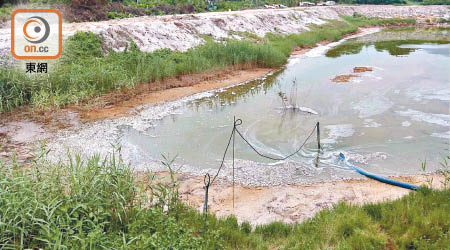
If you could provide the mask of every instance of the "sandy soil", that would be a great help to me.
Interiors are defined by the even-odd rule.
[[[217,179],[214,185],[209,188],[208,210],[220,217],[234,214],[240,222],[248,221],[255,225],[278,221],[293,223],[309,218],[322,209],[329,208],[341,201],[349,202],[353,204],[363,204],[373,202],[387,201],[397,199],[413,191],[389,185],[368,179],[364,180],[351,180],[310,184],[306,185],[288,185],[261,187],[255,187],[235,186],[234,193],[235,198],[233,207],[233,189],[231,183]],[[204,199],[204,190],[203,177],[185,175],[179,176],[180,186],[180,195],[183,201],[189,205],[202,211]],[[443,177],[439,175],[418,175],[403,177],[391,177],[393,179],[417,185],[432,183],[433,188],[442,188]],[[167,176],[167,172],[160,172],[158,176]]]

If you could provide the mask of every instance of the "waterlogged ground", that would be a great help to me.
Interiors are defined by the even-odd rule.
[[[88,152],[102,151],[112,141],[121,146],[125,158],[140,169],[158,169],[162,154],[176,156],[175,167],[181,171],[201,173],[208,171],[212,173],[218,169],[233,125],[233,117],[240,118],[243,122],[239,129],[252,145],[265,154],[275,157],[282,157],[295,151],[311,132],[316,123],[320,121],[322,152],[318,153],[315,132],[302,150],[287,161],[277,162],[261,158],[250,149],[240,138],[236,137],[236,178],[239,183],[250,185],[264,185],[324,181],[361,177],[344,167],[337,156],[341,151],[355,164],[371,172],[383,175],[399,175],[420,173],[422,160],[427,160],[427,171],[436,170],[442,157],[449,153],[450,129],[449,29],[400,29],[380,32],[347,41],[323,53],[327,47],[323,46],[292,59],[285,69],[267,78],[219,91],[206,93],[175,102],[153,107],[144,107],[138,119],[128,118],[103,122],[103,132],[91,127],[73,134],[66,134],[64,140],[55,140],[54,145],[78,146]],[[335,83],[330,80],[338,75],[353,74],[353,68],[358,66],[371,67],[373,71],[358,73],[348,83]],[[221,175],[229,178],[231,174],[231,151]],[[291,109],[298,106],[313,113]],[[86,138],[75,143],[76,138]]]

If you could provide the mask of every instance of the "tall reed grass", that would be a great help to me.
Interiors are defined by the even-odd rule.
[[[0,249],[117,249],[121,248],[142,249],[168,248],[185,249],[199,248],[201,241],[189,230],[176,220],[174,210],[179,203],[177,198],[166,194],[175,194],[173,182],[161,182],[157,184],[146,182],[139,182],[132,173],[129,167],[121,161],[120,153],[116,151],[103,159],[96,155],[84,161],[78,156],[70,156],[66,163],[53,164],[45,160],[45,153],[35,159],[30,167],[16,162],[6,164],[0,162]]]
[[[171,168],[171,159],[164,160],[169,172],[169,177],[155,177],[150,173],[145,175],[134,173],[121,159],[119,148],[103,159],[96,155],[84,160],[77,156],[70,156],[57,164],[47,161],[45,149],[28,164],[18,163],[14,161],[0,163],[0,249],[326,249],[446,249],[450,244],[450,212],[450,190],[432,190],[425,187],[398,200],[361,206],[340,203],[332,208],[323,210],[302,223],[290,224],[278,222],[253,227],[247,222],[239,223],[235,217],[218,218],[211,214],[205,217],[196,210],[182,204],[178,198],[178,183]],[[442,171],[449,172],[448,163]]]

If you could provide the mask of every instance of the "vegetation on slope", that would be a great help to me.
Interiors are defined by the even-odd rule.
[[[65,249],[213,249],[321,249],[325,248],[348,249],[444,249],[450,245],[450,190],[432,190],[425,188],[394,201],[360,206],[339,203],[331,209],[325,209],[302,223],[292,225],[278,222],[252,228],[247,221],[239,225],[234,216],[220,219],[211,214],[205,217],[195,210],[182,204],[178,199],[178,184],[172,173],[167,179],[154,179],[149,173],[146,177],[134,175],[127,165],[121,161],[119,149],[104,159],[94,156],[84,161],[76,156],[66,163],[53,164],[46,160],[46,154],[44,150],[30,164],[0,163],[0,249]],[[166,166],[170,170],[170,161],[165,161]],[[448,182],[448,164],[445,163]]]
[[[110,91],[133,87],[139,83],[156,81],[179,75],[199,73],[231,66],[237,68],[258,66],[271,68],[280,66],[284,64],[294,47],[313,45],[320,41],[327,40],[337,41],[344,34],[356,31],[358,26],[365,25],[404,23],[413,23],[414,19],[379,19],[357,16],[355,17],[346,17],[344,21],[332,21],[322,26],[312,26],[310,31],[284,36],[273,34],[269,34],[263,39],[253,42],[246,40],[229,40],[220,43],[208,38],[205,44],[191,49],[185,52],[171,51],[167,49],[159,50],[151,53],[141,52],[136,45],[132,43],[122,52],[109,51],[108,55],[103,55],[100,38],[92,33],[78,33],[68,39],[65,43],[62,59],[58,63],[50,65],[50,73],[33,76],[13,67],[0,67],[0,113],[25,105],[41,108],[51,106],[57,107],[71,103],[75,103]]]
[[[280,4],[289,7],[299,6],[299,3],[303,0],[138,0],[37,0],[0,0],[0,20],[8,20],[13,9],[27,7],[25,8],[47,7],[59,9],[62,13],[65,20],[71,22],[94,21],[149,15],[178,14],[183,14],[196,13],[210,11],[219,11],[238,10],[250,8],[259,8],[268,5]],[[428,5],[435,4],[446,5],[450,4],[450,0],[335,0],[339,4],[387,4],[404,5],[402,4]],[[308,2],[325,2],[327,1],[311,0]]]

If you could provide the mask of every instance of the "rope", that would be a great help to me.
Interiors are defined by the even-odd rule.
[[[230,145],[232,139],[234,135],[236,128],[237,125],[241,125],[242,124],[242,120],[240,119],[236,119],[238,120],[235,120],[232,132],[231,132],[229,140],[227,145],[222,159],[221,164],[216,174],[211,182],[211,186],[213,182],[214,182],[223,166],[228,149]]]
[[[237,119],[234,123],[233,129],[231,133],[222,159],[221,164],[210,185],[212,185],[219,174],[224,164],[225,158],[232,140],[236,132],[237,132],[240,137],[246,142],[249,147],[261,157],[276,161],[282,161],[287,159],[298,153],[304,146],[311,137],[316,129],[317,128],[317,124],[314,126],[311,132],[302,144],[297,150],[290,154],[284,157],[280,158],[278,158],[266,155],[258,151],[242,134],[236,127],[242,124],[242,120],[241,119]]]
[[[303,147],[313,134],[316,129],[317,125],[317,123],[309,135],[300,147],[294,152],[289,155],[282,158],[277,158],[265,155],[261,153],[246,139],[245,138],[237,128],[235,129],[236,131],[240,136],[256,153],[262,157],[273,160],[278,161],[286,160],[287,159],[298,153]]]

